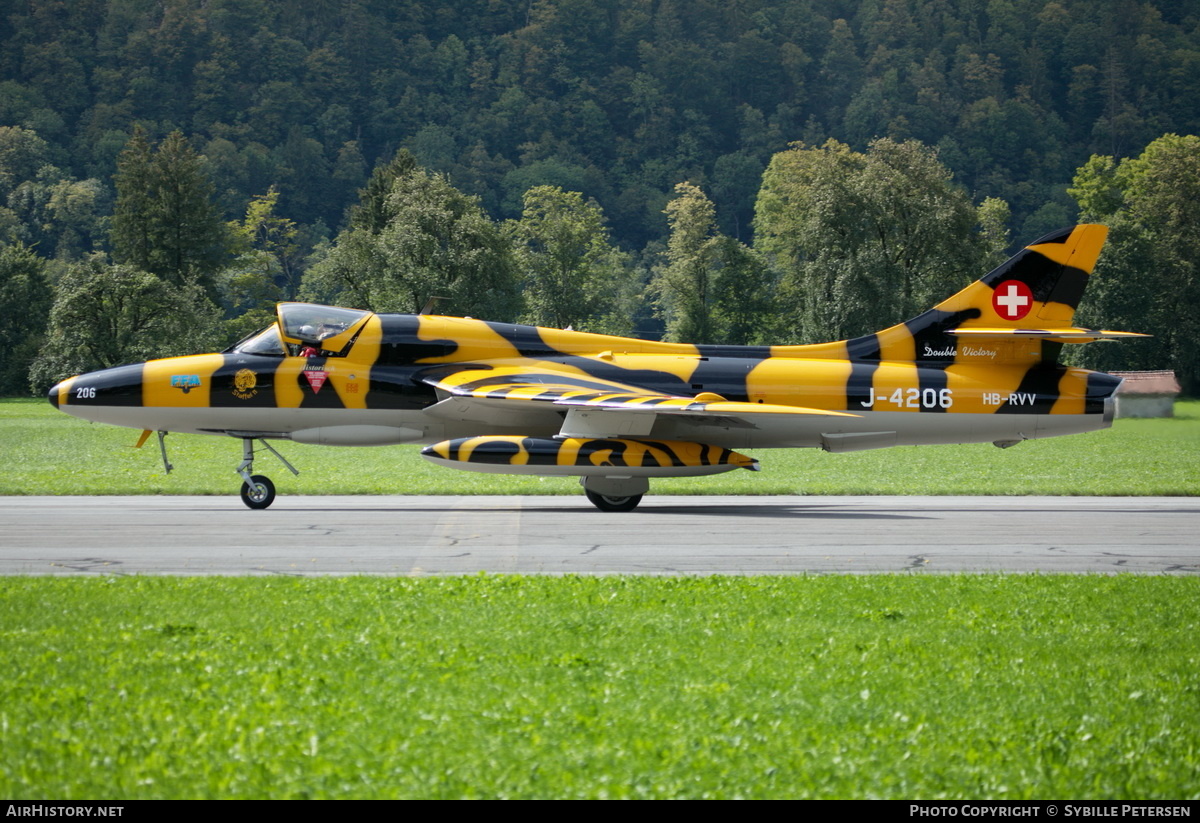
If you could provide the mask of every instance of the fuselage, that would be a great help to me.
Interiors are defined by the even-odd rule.
[[[848,412],[855,417],[767,418],[753,424],[661,416],[648,437],[709,443],[730,448],[822,447],[835,452],[906,444],[1014,441],[1100,429],[1112,422],[1112,396],[1120,380],[1109,375],[1027,358],[1027,348],[1054,345],[1034,340],[915,343],[902,359],[888,359],[886,351],[862,351],[861,340],[804,346],[739,347],[675,344],[450,317],[363,314],[339,351],[302,355],[294,345],[236,347],[223,353],[161,359],[84,374],[59,383],[50,391],[49,401],[63,411],[85,419],[140,429],[210,434],[245,433],[338,445],[425,443],[486,433],[552,437],[559,433],[564,413],[551,408],[508,421],[502,408],[462,420],[438,408],[443,398],[427,379],[468,367],[500,373],[548,368],[581,385],[614,383],[676,397],[715,395],[727,401]]]
[[[426,444],[420,455],[434,464],[468,471],[579,476],[588,499],[602,511],[628,511],[637,506],[653,478],[684,477],[758,468],[758,460],[734,449],[810,447],[837,453],[902,445],[990,442],[1003,448],[1029,439],[1091,431],[1110,426],[1119,378],[1059,364],[1064,345],[1143,336],[1129,332],[1076,328],[1071,322],[1108,232],[1103,226],[1079,225],[1046,235],[979,279],[911,320],[853,339],[821,344],[788,346],[717,346],[659,342],[451,317],[387,314],[299,303],[279,303],[277,323],[222,353],[164,359],[77,376],[54,386],[49,400],[61,410],[86,419],[145,430],[140,443],[154,430],[216,434],[242,439],[242,500],[252,509],[269,507],[276,494],[272,480],[253,473],[255,443],[275,439],[329,445]]]

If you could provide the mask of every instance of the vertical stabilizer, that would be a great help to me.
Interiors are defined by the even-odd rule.
[[[1073,328],[1072,321],[1106,237],[1106,226],[1084,224],[1054,232],[1031,244],[979,280],[915,318],[872,335],[848,341],[849,351],[877,349],[882,360],[952,361],[964,351],[983,346],[990,361],[1016,363],[1056,362],[1063,341],[1095,339],[1097,335]]]

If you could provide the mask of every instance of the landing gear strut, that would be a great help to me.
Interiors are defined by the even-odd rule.
[[[243,437],[243,460],[237,471],[244,481],[240,491],[241,499],[246,506],[252,509],[266,509],[272,504],[276,496],[274,483],[266,475],[252,475],[255,449],[253,437]],[[258,438],[263,447],[273,454],[296,476],[300,473],[286,459],[263,438]]]

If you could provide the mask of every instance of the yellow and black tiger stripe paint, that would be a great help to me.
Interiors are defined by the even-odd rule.
[[[611,474],[618,470],[648,470],[655,476],[689,476],[741,469],[758,470],[758,460],[728,449],[691,442],[612,438],[542,438],[515,436],[480,436],[445,441],[423,448],[421,455],[438,463],[469,470],[486,471],[491,467],[502,467],[505,473],[534,474]]]
[[[538,426],[520,435],[538,444],[526,449],[531,460],[561,460],[575,430],[553,428],[583,409],[620,415],[674,416],[696,436],[736,446],[794,444],[798,439],[736,438],[736,431],[757,429],[765,416],[782,417],[816,435],[902,430],[908,415],[976,416],[1031,415],[1066,416],[1105,414],[1119,379],[1059,364],[1062,345],[1123,334],[1074,328],[1071,324],[1107,233],[1103,226],[1080,225],[1039,239],[983,278],[915,318],[863,337],[823,344],[738,347],[658,342],[451,317],[402,315],[333,310],[356,317],[314,357],[301,357],[300,338],[285,336],[287,312],[321,308],[281,303],[278,352],[243,346],[221,353],[159,360],[95,372],[63,381],[50,391],[50,402],[70,414],[136,428],[225,433],[251,428],[282,437],[306,427],[366,426],[405,429],[398,439],[438,442],[473,425],[481,436],[515,436],[511,428],[488,422],[500,408],[543,407]],[[666,449],[711,448],[664,433],[663,442],[681,444]],[[966,437],[990,439],[987,426],[959,427]],[[493,440],[479,454],[499,454],[507,441]],[[610,432],[584,429],[588,435],[626,435],[636,426]],[[567,439],[541,442],[558,433]],[[450,398],[466,406],[448,408]]]

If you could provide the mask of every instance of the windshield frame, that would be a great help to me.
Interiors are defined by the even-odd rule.
[[[274,323],[243,338],[224,352],[227,353],[235,353],[284,358],[288,353],[279,334],[278,325]],[[265,347],[256,349],[256,345]]]

